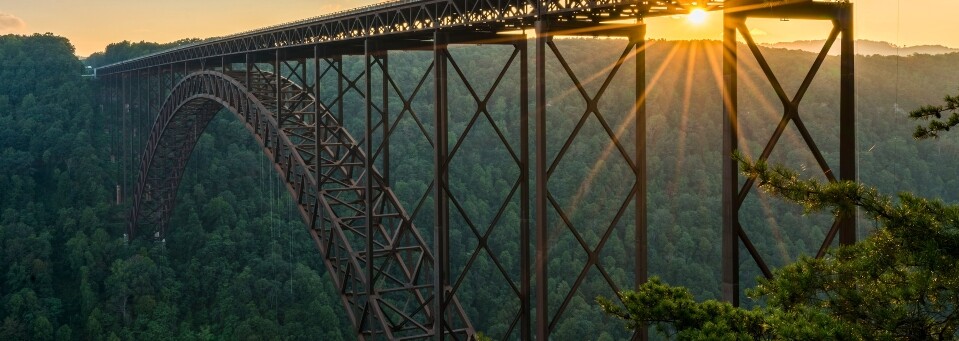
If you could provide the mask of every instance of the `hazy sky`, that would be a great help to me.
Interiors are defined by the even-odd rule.
[[[201,38],[223,35],[319,15],[333,11],[380,2],[376,0],[161,0],[0,0],[0,34],[14,33],[22,34],[51,32],[69,38],[77,48],[77,54],[83,56],[101,50],[109,43],[125,40],[167,42],[189,37]],[[959,0],[857,0],[856,5],[856,36],[860,39],[882,40],[905,45],[936,44],[959,48],[959,36],[948,26],[959,11]],[[825,38],[828,30],[827,24],[798,21],[767,20],[751,22],[750,27],[759,42],[774,42]],[[650,19],[648,31],[651,38],[684,39],[719,39],[721,22],[718,13],[712,13],[704,25],[693,26],[683,18],[670,17]]]

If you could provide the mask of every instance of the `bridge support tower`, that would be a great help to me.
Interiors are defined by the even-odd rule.
[[[775,5],[754,1],[727,1],[724,11],[723,84],[724,99],[723,134],[722,213],[723,217],[722,238],[722,291],[723,299],[736,305],[740,303],[740,245],[745,248],[764,276],[773,277],[770,268],[748,236],[739,220],[741,207],[755,185],[755,179],[741,179],[737,162],[730,157],[738,151],[741,137],[738,119],[739,111],[738,78],[740,61],[737,34],[741,36],[783,106],[782,118],[756,161],[766,161],[791,122],[797,128],[828,181],[857,181],[855,113],[855,48],[853,34],[853,4],[845,2],[784,1]],[[796,94],[790,97],[786,92],[753,38],[746,21],[751,18],[767,18],[787,20],[824,20],[832,23],[832,28],[822,49],[818,54]],[[827,162],[802,120],[800,113],[800,103],[837,40],[840,48],[839,177]],[[856,215],[850,214],[835,218],[816,256],[821,258],[829,246],[833,245],[837,235],[840,245],[849,245],[856,241]]]

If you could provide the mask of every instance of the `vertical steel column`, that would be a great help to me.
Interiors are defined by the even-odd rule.
[[[150,98],[151,85],[150,84],[150,68],[146,68],[138,72],[138,77],[140,80],[138,83],[139,99],[138,104],[139,108],[138,117],[139,124],[138,131],[138,144],[136,152],[138,159],[137,165],[139,165],[139,160],[141,157],[142,150],[145,149],[146,136],[149,132],[145,130],[149,123],[150,107],[151,103]]]
[[[724,17],[723,70],[723,87],[724,101],[722,157],[723,161],[722,172],[722,213],[723,217],[722,236],[722,299],[735,305],[739,306],[739,239],[738,234],[739,216],[738,191],[739,183],[738,166],[731,156],[738,148],[738,71],[737,28],[742,19],[739,15],[725,13]]]
[[[129,113],[129,106],[127,92],[128,75],[123,72],[121,82],[122,105],[121,107],[122,113],[123,141],[120,142],[123,144],[122,151],[123,184],[122,183],[123,197],[128,197],[127,192],[129,188],[128,179],[128,165],[131,160],[127,159],[127,149],[132,147],[126,144],[131,140],[127,125],[127,121]]]
[[[138,145],[136,151],[138,158],[137,166],[139,163],[140,155],[145,146],[145,134],[144,130],[148,123],[150,103],[150,77],[149,68],[147,68],[138,72],[138,90],[139,94],[138,107],[138,120],[139,124],[137,132],[138,132]]]
[[[646,90],[646,47],[645,43],[646,33],[646,25],[642,22],[630,38],[630,44],[634,44],[635,54],[635,123],[635,151],[636,165],[639,170],[636,175],[637,189],[635,201],[635,243],[636,251],[635,278],[637,287],[648,281],[648,233],[647,210],[647,191],[648,183],[647,174],[646,139],[647,130],[646,103],[647,99]]]
[[[127,103],[125,107],[128,120],[128,128],[129,132],[128,139],[128,161],[127,165],[128,185],[125,186],[126,196],[132,197],[134,193],[133,190],[136,185],[135,151],[136,147],[137,131],[136,109],[137,97],[136,91],[137,85],[137,78],[134,70],[128,73],[128,79],[126,84],[127,90]]]
[[[855,76],[855,48],[853,27],[854,17],[853,4],[847,3],[836,5],[841,6],[838,17],[837,23],[840,27],[841,32],[840,103],[840,181],[857,181],[856,136],[855,123],[856,119]],[[849,245],[855,243],[857,239],[857,215],[855,211],[842,217],[839,236],[841,245]]]
[[[123,155],[122,138],[124,131],[124,126],[122,120],[122,107],[121,98],[122,94],[121,85],[121,77],[116,74],[110,76],[113,84],[111,94],[111,105],[113,116],[115,132],[114,137],[114,151],[113,160],[115,164],[115,172],[117,192],[117,200],[119,205],[123,198],[122,191],[123,180],[121,176],[122,172]]]
[[[246,53],[245,56],[245,66],[244,70],[245,72],[244,77],[245,87],[247,87],[248,91],[252,91],[251,84],[251,69],[252,65],[250,53]]]
[[[535,153],[535,196],[534,211],[536,247],[535,269],[536,275],[536,340],[549,340],[549,319],[547,307],[548,295],[547,260],[547,194],[546,125],[546,74],[545,70],[546,62],[546,45],[549,38],[548,23],[541,18],[535,25],[535,119],[535,133],[534,137]]]
[[[313,87],[313,91],[312,95],[314,96],[315,104],[315,112],[314,122],[317,123],[316,126],[319,127],[319,116],[321,111],[320,104],[321,89],[320,85],[321,81],[320,58],[320,45],[314,45],[313,50],[313,64],[314,68],[313,79],[314,82]],[[318,148],[316,151],[319,152]],[[317,142],[317,147],[319,144]]]
[[[118,207],[122,201],[120,190],[119,171],[118,167],[119,149],[119,136],[121,132],[120,128],[118,111],[116,111],[118,102],[117,91],[117,81],[115,75],[110,75],[103,78],[109,90],[108,101],[108,109],[111,116],[110,118],[112,122],[111,141],[112,148],[111,157],[111,161],[114,165],[114,174],[112,175],[115,182],[116,204]]]
[[[535,187],[534,210],[536,248],[535,263],[536,288],[535,290],[536,308],[535,334],[536,340],[549,341],[549,323],[547,305],[548,295],[547,282],[547,251],[546,247],[547,233],[546,209],[547,205],[546,188],[547,163],[546,156],[546,90],[545,85],[546,79],[545,66],[548,25],[543,16],[544,9],[541,2],[536,2],[537,20],[534,27],[535,34],[534,87],[535,96],[534,119],[535,130],[534,135],[535,161]],[[533,311],[522,312],[527,315],[528,320]]]
[[[344,86],[343,81],[346,76],[343,67],[343,58],[342,54],[335,57],[333,62],[337,64],[336,68],[338,76],[337,84],[338,90],[337,94],[340,98],[337,102],[337,115],[336,117],[337,121],[340,125],[344,125]]]
[[[634,60],[635,64],[635,141],[635,158],[638,171],[635,175],[637,184],[634,213],[635,245],[635,283],[637,288],[648,281],[649,277],[648,260],[649,256],[648,239],[648,184],[647,161],[647,119],[646,104],[647,100],[646,75],[646,39],[647,27],[644,22],[639,22],[637,28],[629,38],[635,52]],[[648,340],[648,329],[644,326],[637,331],[639,340]]]
[[[446,310],[448,301],[447,292],[450,265],[449,252],[449,199],[446,191],[448,175],[448,109],[447,36],[445,32],[435,31],[434,36],[434,101],[435,117],[434,132],[435,138],[434,159],[435,220],[434,235],[434,270],[433,328],[435,340],[443,340],[446,321]]]
[[[162,85],[161,81],[162,77],[162,69],[159,65],[153,68],[152,86],[153,106],[150,111],[150,115],[148,116],[149,126],[147,137],[146,135],[147,142],[149,142],[149,132],[151,132],[160,108],[163,102],[162,91]]]
[[[320,120],[320,116],[323,109],[321,109],[320,91],[321,75],[319,57],[320,59],[320,49],[319,45],[314,45],[313,48],[314,83],[313,87],[314,105],[314,137],[315,141],[314,150],[314,161],[316,185],[316,204],[314,204],[314,211],[312,217],[311,229],[319,229],[319,222],[322,222],[321,216],[325,210],[321,209],[320,200],[323,188],[323,183],[321,165],[321,144],[324,138],[322,132]]]
[[[382,106],[381,110],[382,138],[381,142],[382,146],[382,165],[381,174],[386,185],[390,186],[390,145],[389,141],[391,136],[389,112],[389,62],[389,53],[385,49],[382,53],[380,60],[382,79]]]
[[[155,89],[156,100],[155,105],[155,110],[153,110],[151,122],[151,126],[153,125],[158,117],[160,108],[161,108],[164,102],[164,91],[162,86],[163,76],[163,70],[161,66],[156,66]]]
[[[307,58],[303,57],[305,58],[300,58],[296,60],[298,64],[292,72],[296,73],[296,69],[299,69],[299,75],[296,76],[303,83],[300,85],[304,92],[308,90],[307,75]],[[295,85],[295,79],[294,81],[292,73],[290,79]]]
[[[281,86],[282,82],[281,67],[282,64],[281,59],[281,50],[275,50],[274,67],[275,86],[276,104],[276,108],[277,122],[280,123],[279,117],[281,112],[282,100],[282,95]]]
[[[282,109],[283,103],[281,67],[281,49],[275,50],[274,71],[273,69],[275,81],[274,85],[275,87],[275,103],[276,107],[275,112],[277,125],[276,129],[281,129],[282,124]],[[274,148],[275,148],[274,155],[274,163],[279,164],[282,156],[282,145],[280,142],[280,131],[273,132],[276,136]]]
[[[129,98],[130,130],[130,148],[131,166],[130,164],[131,177],[134,175],[132,165],[135,164],[135,152],[137,148],[138,140],[139,136],[138,131],[139,124],[138,120],[139,100],[139,70],[130,71],[130,81],[128,90],[130,93]],[[131,187],[135,186],[135,183],[131,183]]]
[[[373,310],[373,294],[375,290],[375,275],[373,259],[374,248],[373,197],[373,162],[372,131],[373,127],[372,116],[372,98],[371,94],[372,82],[370,75],[372,69],[371,65],[373,57],[373,42],[367,38],[364,42],[365,82],[365,122],[364,137],[365,157],[363,161],[364,165],[364,210],[366,227],[366,243],[365,247],[367,284],[366,293],[366,300],[367,309]],[[375,335],[375,327],[371,326],[369,330]]]
[[[520,147],[520,176],[521,180],[520,195],[520,236],[521,286],[520,290],[521,302],[521,329],[520,340],[532,340],[531,321],[531,285],[532,281],[530,255],[530,178],[529,121],[529,76],[528,72],[529,64],[528,42],[525,38],[516,43],[516,48],[520,50]]]
[[[152,68],[146,68],[146,94],[147,102],[146,109],[144,115],[145,116],[144,121],[145,125],[140,128],[146,131],[145,135],[141,129],[141,144],[140,148],[141,152],[145,149],[145,142],[150,132],[148,127],[152,124],[153,107],[154,103],[152,98],[153,92]]]
[[[153,107],[157,105],[157,101],[155,97],[157,92],[157,87],[155,83],[158,78],[156,74],[158,67],[151,67],[147,69],[147,91],[146,95],[147,99],[146,125],[146,134],[144,141],[149,137],[150,129],[148,128],[152,127],[154,110]],[[144,148],[145,150],[145,143]]]
[[[142,70],[137,70],[133,72],[133,84],[131,88],[133,105],[131,110],[133,130],[133,138],[131,142],[131,163],[130,167],[131,175],[131,190],[135,185],[137,170],[136,165],[139,165],[139,154],[142,144],[143,108],[142,97],[143,93],[142,78]]]

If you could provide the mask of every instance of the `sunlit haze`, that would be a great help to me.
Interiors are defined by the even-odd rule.
[[[124,40],[166,42],[187,38],[202,38],[224,35],[320,15],[334,11],[381,2],[377,0],[276,0],[268,2],[248,0],[207,0],[127,1],[105,0],[72,1],[54,0],[5,0],[0,3],[0,34],[23,34],[51,32],[69,38],[76,47],[78,55],[85,56],[104,49],[107,44]],[[959,0],[927,0],[922,2],[895,0],[860,0],[856,3],[856,38],[878,40],[903,45],[939,44],[959,48],[959,35],[955,35],[948,26],[959,9]],[[657,39],[719,39],[721,35],[721,13],[713,12],[704,16],[701,23],[694,24],[685,16],[649,18],[649,37]],[[828,23],[811,21],[753,20],[750,27],[756,40],[761,43],[802,40],[824,39],[828,32]]]

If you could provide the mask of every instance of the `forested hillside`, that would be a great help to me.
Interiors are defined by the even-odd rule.
[[[220,113],[201,138],[179,192],[175,215],[166,242],[122,241],[128,206],[114,204],[119,155],[111,155],[110,127],[94,96],[97,83],[80,77],[82,67],[67,40],[52,36],[2,36],[0,40],[0,253],[0,339],[311,339],[354,339],[321,261],[282,185],[246,130],[229,113]],[[721,56],[719,42],[654,42],[649,50],[649,208],[651,272],[669,283],[688,286],[699,299],[719,297],[721,143]],[[452,138],[466,137],[452,161],[451,186],[460,207],[453,209],[453,274],[471,259],[478,244],[469,222],[482,234],[492,225],[495,229],[459,290],[459,297],[476,328],[495,339],[505,339],[518,305],[497,264],[515,281],[519,276],[519,200],[509,194],[519,172],[497,134],[518,148],[516,68],[487,106],[501,132],[481,120],[471,132],[464,129],[477,108],[465,86],[454,78],[450,94]],[[934,101],[959,86],[959,54],[902,57],[861,57],[857,58],[859,163],[861,180],[889,193],[903,190],[956,202],[958,140],[948,136],[935,144],[914,142],[905,111]],[[629,169],[596,118],[589,117],[548,184],[567,218],[588,244],[595,245],[630,191]],[[763,256],[775,266],[816,251],[829,225],[828,217],[802,215],[801,209],[752,192],[741,219]],[[428,142],[408,113],[399,123],[393,141],[391,175],[395,191],[424,234],[431,237],[432,196],[428,194],[433,161]],[[556,340],[625,339],[627,331],[599,311],[592,298],[612,292],[597,269],[592,269],[556,324]],[[756,157],[781,117],[781,105],[744,49],[741,100],[745,152]],[[838,60],[830,57],[803,103],[800,114],[831,166],[838,167]],[[586,254],[555,211],[550,211],[550,310],[559,308],[582,270]],[[549,157],[552,159],[587,108],[554,59],[550,59]],[[588,91],[596,91],[604,79],[605,67],[622,52],[623,41],[565,39],[556,41]],[[614,224],[613,234],[600,255],[613,282],[627,287],[632,279],[632,212]],[[628,62],[602,99],[598,108],[614,128],[622,127],[627,152],[632,153],[631,121],[626,119],[632,99],[631,66]],[[453,47],[452,56],[483,93],[508,55],[491,47]],[[794,92],[815,56],[807,52],[765,49],[788,94]],[[809,175],[821,174],[794,127],[789,128],[771,159]],[[407,96],[429,65],[428,52],[391,53],[392,75]],[[122,43],[86,62],[99,66],[157,50],[165,46]],[[412,103],[427,131],[432,131],[432,92],[428,84]],[[744,286],[759,273],[743,250]],[[363,116],[351,114],[345,125],[355,130]],[[363,67],[353,57],[346,65],[355,74]],[[347,106],[360,108],[354,95]],[[502,218],[493,221],[502,205]]]
[[[80,77],[82,67],[67,39],[47,35],[26,37],[0,36],[0,141],[0,275],[0,340],[157,340],[270,339],[335,340],[355,338],[340,313],[341,303],[321,270],[323,265],[306,239],[303,228],[271,170],[239,122],[224,120],[209,129],[196,150],[189,177],[182,188],[176,223],[178,232],[164,243],[138,241],[129,245],[122,240],[129,208],[114,205],[114,188],[118,176],[115,156],[111,155],[108,121],[95,103],[95,82]]]

